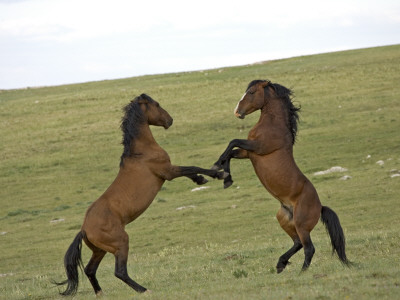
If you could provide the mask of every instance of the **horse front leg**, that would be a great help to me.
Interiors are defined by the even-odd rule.
[[[205,175],[213,178],[222,179],[226,178],[229,174],[223,171],[208,169],[204,169],[199,167],[191,166],[178,166],[177,168],[179,169],[178,174],[180,171],[181,175],[176,176],[178,177],[181,176],[185,176],[190,178],[197,183],[203,180],[200,178],[204,177],[200,175],[197,174],[200,174]]]
[[[234,139],[229,143],[227,147],[218,160],[214,164],[212,168],[218,170],[223,169],[223,167],[226,163],[228,159],[229,160],[233,157],[233,153],[232,152],[234,148],[239,148],[248,151],[252,152],[256,152],[260,147],[258,142],[253,140],[238,139]],[[247,159],[248,155],[246,155]],[[241,157],[236,157],[239,158]]]
[[[186,175],[186,177],[187,177],[193,181],[195,183],[199,185],[202,185],[207,183],[209,181],[206,178],[201,175],[194,174],[196,175]]]
[[[233,149],[230,154],[223,164],[222,167],[222,168],[225,172],[229,174],[224,180],[224,189],[228,188],[229,187],[233,184],[233,180],[231,175],[230,166],[230,162],[232,158],[239,159],[249,158],[247,150],[239,149]],[[216,169],[215,165],[211,168]]]
[[[178,177],[182,177],[183,176],[187,177],[191,179],[196,183],[200,185],[200,184],[204,184],[208,181],[204,177],[198,174],[206,175],[213,178],[222,179],[226,178],[229,174],[223,171],[217,170],[208,169],[204,169],[199,167],[191,166],[175,166],[171,165],[165,169],[161,175],[165,180],[172,180]]]
[[[257,141],[242,140],[236,139],[231,141],[226,149],[217,162],[213,165],[212,169],[217,170],[222,169],[229,174],[224,180],[224,187],[225,189],[229,187],[233,184],[233,181],[230,170],[230,160],[233,158],[240,159],[249,158],[249,151],[255,151],[258,147]],[[233,149],[237,147],[240,149]]]

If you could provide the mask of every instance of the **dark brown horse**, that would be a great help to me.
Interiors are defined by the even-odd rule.
[[[159,104],[147,95],[143,94],[129,103],[125,108],[125,115],[122,121],[123,140],[124,150],[121,157],[119,173],[108,189],[87,210],[82,227],[67,251],[64,258],[65,269],[68,279],[57,285],[68,285],[62,295],[70,295],[76,293],[78,286],[78,267],[83,267],[81,256],[82,239],[93,252],[91,259],[84,269],[97,296],[101,293],[101,289],[96,278],[96,271],[107,251],[115,255],[115,276],[122,280],[137,292],[145,292],[146,288],[138,284],[128,276],[127,269],[129,238],[124,226],[133,221],[145,211],[153,200],[165,181],[184,176],[188,177],[198,184],[203,184],[208,181],[201,174],[220,179],[226,177],[226,173],[192,166],[186,167],[172,165],[168,153],[158,145],[151,132],[149,125],[161,126],[167,129],[172,125],[173,119]]]
[[[305,258],[302,270],[306,270],[310,265],[315,249],[311,240],[310,233],[320,218],[325,225],[331,239],[332,251],[337,253],[338,257],[344,264],[349,265],[345,250],[345,238],[338,218],[335,212],[326,206],[322,206],[316,190],[313,185],[300,170],[296,164],[293,155],[293,146],[295,142],[299,108],[295,107],[291,100],[291,91],[283,86],[263,80],[254,80],[248,86],[245,93],[237,105],[234,111],[235,116],[242,119],[247,115],[261,109],[261,115],[259,121],[250,131],[247,139],[233,139],[213,167],[215,170],[223,169],[230,174],[230,158],[244,159],[249,158],[259,179],[264,186],[282,205],[277,214],[277,219],[284,230],[292,239],[294,243],[293,247],[280,257],[276,267],[278,273],[282,272],[293,255],[302,248],[304,248]],[[224,188],[228,187],[233,183],[231,174],[224,179]]]

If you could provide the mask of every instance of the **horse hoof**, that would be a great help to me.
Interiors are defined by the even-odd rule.
[[[101,290],[97,292],[96,293],[96,298],[99,297],[99,298],[103,296],[103,292]]]
[[[203,177],[201,181],[198,182],[198,185],[202,185],[208,183],[208,180],[207,179]]]
[[[279,261],[276,267],[277,271],[278,274],[282,272],[286,267],[287,265],[292,264],[288,261]]]
[[[233,181],[227,181],[225,182],[224,183],[224,189],[226,189],[230,187],[233,183]]]
[[[307,271],[309,266],[303,266],[301,270],[301,274],[302,273]]]

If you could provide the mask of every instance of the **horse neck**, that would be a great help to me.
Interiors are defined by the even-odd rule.
[[[140,151],[147,148],[148,147],[152,144],[157,144],[157,143],[153,135],[149,125],[146,123],[142,125],[141,126],[139,131],[140,133],[136,139],[131,144],[131,153],[136,153],[134,152]]]
[[[280,98],[271,98],[267,100],[266,99],[266,104],[262,107],[261,112],[259,123],[262,123],[274,121],[275,124],[281,123],[286,125],[288,122],[288,114]]]

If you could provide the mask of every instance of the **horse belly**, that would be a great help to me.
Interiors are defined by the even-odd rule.
[[[306,179],[304,175],[300,171],[295,164],[293,159],[283,156],[278,153],[274,153],[264,156],[253,155],[250,159],[251,159],[255,172],[263,186],[267,189],[269,193],[281,202],[288,206],[292,206],[295,196],[300,193]]]
[[[121,197],[118,200],[118,191],[114,192],[113,198],[115,199],[114,208],[124,219],[126,223],[130,223],[144,212],[150,205],[163,185],[164,181],[150,172],[143,172],[134,178],[130,176],[123,179],[119,186]]]
[[[132,193],[130,202],[132,206],[131,207],[131,212],[127,216],[130,223],[139,216],[148,208],[155,198],[162,186],[159,182],[155,181],[152,183],[150,182],[145,185],[147,186],[139,186]]]

